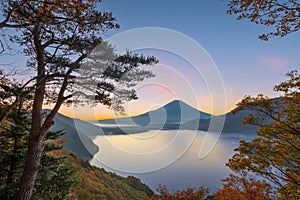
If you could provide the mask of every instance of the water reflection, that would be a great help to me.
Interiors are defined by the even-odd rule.
[[[207,134],[201,131],[178,130],[160,131],[151,131],[139,134],[127,135],[103,136],[99,136],[94,139],[94,143],[98,145],[100,150],[91,161],[91,164],[98,166],[125,176],[129,175],[133,175],[140,178],[153,189],[157,188],[160,183],[166,185],[171,189],[182,189],[188,187],[196,187],[204,185],[214,191],[220,183],[220,179],[227,177],[229,170],[224,166],[228,159],[232,156],[234,148],[238,146],[240,140],[251,140],[255,135],[243,134],[233,134],[223,133],[218,142],[210,153],[205,157],[199,160],[199,151],[205,136],[210,137],[214,137],[213,133]]]

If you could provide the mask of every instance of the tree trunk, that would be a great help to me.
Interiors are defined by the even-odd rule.
[[[36,132],[33,137],[31,135],[29,141],[28,152],[25,166],[21,179],[19,187],[17,190],[17,193],[15,197],[16,200],[30,200],[38,171],[40,167],[40,163],[42,155],[44,148],[43,138],[38,136],[44,135],[44,133],[38,132]],[[37,136],[39,137],[34,137]]]
[[[45,87],[42,85],[36,89],[35,94],[33,105],[32,114],[32,120],[29,140],[28,145],[28,149],[25,166],[23,172],[19,185],[17,189],[15,199],[18,200],[30,200],[32,192],[40,165],[40,163],[44,147],[44,138],[48,130],[41,128],[42,120],[42,110],[43,100],[45,92]]]
[[[37,68],[37,83],[39,83],[36,87],[34,94],[34,97],[32,109],[32,118],[30,134],[27,156],[25,165],[19,186],[17,189],[15,197],[16,200],[29,200],[31,197],[36,178],[40,165],[40,163],[44,147],[44,139],[47,132],[50,127],[46,128],[42,128],[42,109],[45,92],[45,68],[44,49],[41,43],[40,38],[41,22],[38,22],[34,27],[34,45],[36,50]]]
[[[41,43],[40,39],[41,21],[35,25],[34,30],[34,45],[36,50],[37,66],[37,77],[36,79],[37,83],[36,88],[34,93],[34,97],[32,109],[32,119],[29,142],[28,147],[28,152],[27,156],[24,170],[18,187],[14,199],[17,200],[29,200],[31,197],[36,178],[40,165],[42,155],[44,148],[44,140],[47,133],[50,128],[53,124],[53,120],[55,116],[62,104],[69,96],[64,97],[64,93],[67,87],[69,79],[73,69],[74,68],[70,68],[67,72],[65,76],[56,102],[54,107],[50,113],[43,122],[42,115],[42,109],[45,92],[46,81],[45,78],[45,60],[44,56],[45,52],[44,47]],[[76,67],[80,61],[86,57],[86,55],[82,55],[75,63]]]

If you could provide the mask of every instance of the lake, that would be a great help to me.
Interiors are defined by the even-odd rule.
[[[99,151],[90,162],[91,164],[116,173],[123,176],[132,175],[139,178],[154,190],[161,184],[167,186],[169,190],[174,190],[183,189],[189,187],[198,187],[203,185],[209,188],[212,192],[221,186],[221,179],[226,178],[229,173],[229,169],[225,165],[228,160],[234,153],[233,149],[239,146],[239,140],[244,140],[249,141],[256,136],[252,134],[222,133],[219,138],[218,134],[200,131],[184,130],[152,130],[144,133],[124,135],[100,136],[93,138],[94,143],[99,146]],[[209,149],[212,148],[205,157],[199,155],[204,148]],[[210,141],[218,141],[215,145]]]

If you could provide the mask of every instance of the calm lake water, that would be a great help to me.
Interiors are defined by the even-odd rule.
[[[165,185],[171,190],[183,189],[189,187],[197,187],[204,185],[214,191],[221,186],[221,179],[224,179],[229,173],[229,169],[224,165],[233,154],[233,149],[238,147],[240,139],[249,141],[256,136],[249,134],[223,133],[220,135],[201,131],[177,130],[158,130],[138,134],[126,135],[104,136],[99,136],[93,139],[94,143],[99,146],[100,150],[91,161],[92,165],[105,168],[107,171],[111,171],[123,176],[132,175],[139,178],[154,190],[158,188],[159,184]],[[212,148],[205,157],[200,158],[206,150]],[[215,145],[213,141],[218,141]]]

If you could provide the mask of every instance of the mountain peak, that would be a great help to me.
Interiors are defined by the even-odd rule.
[[[172,101],[157,109],[144,114],[141,116],[147,116],[151,115],[153,119],[154,118],[159,121],[165,121],[160,118],[162,118],[166,117],[166,122],[177,123],[182,123],[182,122],[197,118],[209,118],[212,116],[211,115],[200,111],[181,100],[176,99]]]
[[[171,104],[184,104],[189,105],[183,101],[178,99],[177,99],[175,100],[174,100],[166,104],[165,105],[165,106]]]
[[[192,109],[198,112],[202,112],[200,111],[187,103],[181,100],[175,99],[177,100],[174,100],[168,103],[161,107],[162,108],[166,109],[166,110],[170,109],[171,110],[175,110],[173,111],[177,110],[177,111],[179,110]]]

